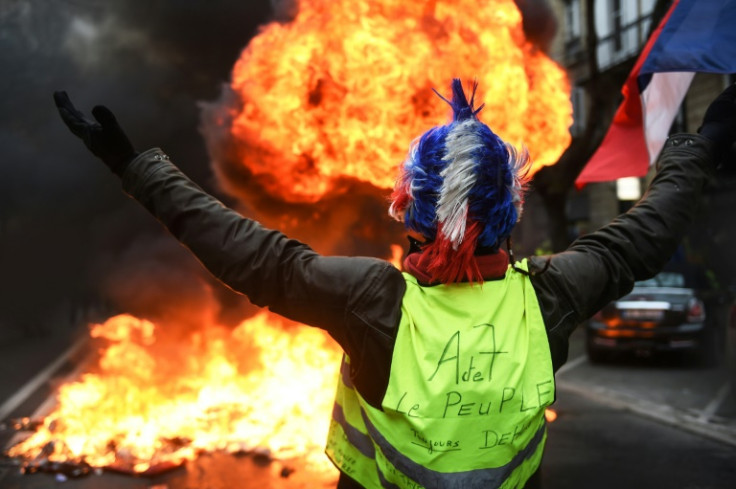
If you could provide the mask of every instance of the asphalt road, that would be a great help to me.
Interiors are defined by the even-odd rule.
[[[550,424],[548,445],[542,468],[544,487],[550,489],[660,488],[723,489],[736,487],[736,404],[722,368],[703,369],[674,359],[621,358],[606,365],[590,365],[582,352],[581,334],[576,334],[571,345],[570,361],[558,374],[558,399],[554,406],[559,418]],[[21,475],[16,467],[0,463],[0,489],[29,489],[53,487],[77,488],[215,489],[251,487],[280,489],[334,487],[332,476],[318,476],[289,462],[270,461],[262,457],[212,454],[153,478],[134,477],[108,472],[77,479],[62,480],[51,474]],[[9,356],[2,356],[0,370],[16,372],[10,377],[3,375],[0,390],[7,400],[26,386],[31,372],[39,372],[61,353],[68,355],[57,365],[61,370],[72,374],[77,351],[70,352],[69,343],[38,340],[38,353],[34,355],[33,342],[7,350],[15,364],[10,370],[5,363]],[[48,398],[55,382],[42,382],[12,414],[17,415]],[[47,362],[37,358],[45,355]]]
[[[736,388],[725,365],[710,367],[701,367],[686,355],[663,354],[650,357],[639,357],[631,355],[620,355],[603,364],[590,365],[584,352],[584,331],[580,328],[571,338],[569,362],[557,372],[557,387],[560,392],[574,392],[598,403],[636,413],[641,416],[667,424],[736,446]]]
[[[542,472],[545,489],[593,488],[600,489],[640,488],[723,489],[736,487],[736,447],[677,427],[659,422],[622,408],[608,406],[571,392],[561,392],[556,407],[560,416],[550,427],[550,434]]]

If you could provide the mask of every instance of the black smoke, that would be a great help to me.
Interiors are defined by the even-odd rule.
[[[109,105],[138,149],[161,146],[187,174],[215,193],[204,143],[198,131],[199,111],[196,102],[215,98],[243,47],[262,25],[273,17],[272,3],[266,0],[204,2],[191,0],[171,0],[98,2],[93,0],[4,0],[0,5],[0,56],[3,74],[0,78],[0,266],[0,342],[24,335],[42,334],[77,323],[85,314],[108,314],[124,307],[106,287],[106,277],[126,275],[120,271],[155,269],[150,260],[143,258],[147,249],[170,248],[179,261],[168,265],[190,271],[200,267],[152,219],[121,193],[119,181],[76,140],[60,122],[51,98],[54,90],[66,89],[77,106],[88,113],[95,104]],[[173,295],[184,295],[196,280],[167,283]],[[239,302],[218,289],[225,302]]]
[[[523,16],[523,28],[526,38],[544,52],[549,52],[552,42],[557,32],[557,20],[552,9],[547,0],[514,0]]]

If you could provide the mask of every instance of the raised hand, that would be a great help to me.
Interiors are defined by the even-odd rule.
[[[57,90],[54,94],[55,103],[62,119],[72,133],[81,139],[89,150],[106,164],[116,175],[122,175],[127,165],[137,154],[128,138],[118,123],[113,113],[105,106],[95,106],[92,111],[95,121],[91,120],[85,117],[83,113],[74,106],[66,92]]]
[[[707,109],[701,126],[697,131],[702,135],[713,141],[716,149],[716,159],[721,159],[728,157],[728,163],[734,164],[728,152],[736,140],[736,84],[732,84],[713,100]]]

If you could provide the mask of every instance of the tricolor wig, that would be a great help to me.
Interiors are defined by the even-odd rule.
[[[482,282],[482,277],[475,259],[475,253],[498,251],[499,246],[509,235],[521,216],[525,190],[528,179],[529,155],[526,149],[519,151],[504,141],[476,117],[483,107],[473,108],[477,82],[473,84],[471,98],[469,103],[459,78],[452,81],[452,101],[447,100],[435,90],[436,94],[452,107],[453,119],[449,124],[432,128],[414,141],[406,160],[402,165],[393,193],[389,214],[408,228],[424,236],[427,241],[422,252],[428,255],[428,270],[434,282],[447,283],[463,281]]]

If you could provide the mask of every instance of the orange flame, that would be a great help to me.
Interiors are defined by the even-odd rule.
[[[298,458],[330,475],[333,471],[322,454],[327,432],[340,356],[340,349],[323,331],[284,321],[264,311],[230,331],[214,326],[190,336],[181,344],[157,345],[154,324],[128,315],[117,316],[91,329],[91,336],[108,340],[111,344],[101,352],[97,373],[85,373],[79,381],[61,386],[56,409],[45,419],[41,429],[9,450],[9,455],[29,459],[44,454],[52,461],[84,461],[95,467],[120,466],[136,472],[144,472],[153,466],[193,459],[199,452],[221,450],[232,452],[266,448],[275,458],[286,459]],[[53,453],[47,451],[52,441]]]
[[[396,244],[392,244],[390,247],[391,253],[391,257],[389,260],[392,265],[396,268],[401,270],[403,268],[402,261],[403,253],[403,249],[400,245]]]
[[[562,69],[524,39],[519,11],[512,0],[496,0],[480,4],[474,0],[362,0],[348,3],[328,0],[301,0],[299,13],[291,24],[271,23],[248,45],[233,69],[232,88],[242,105],[233,113],[229,129],[244,163],[242,169],[275,198],[294,203],[311,203],[343,191],[353,180],[367,183],[378,189],[390,189],[411,140],[435,125],[447,122],[450,108],[430,91],[448,92],[451,78],[478,79],[477,101],[487,103],[480,115],[499,135],[515,145],[526,144],[535,162],[532,172],[555,162],[568,144],[571,115],[568,80]],[[332,478],[335,473],[322,454],[341,351],[325,333],[260,313],[231,331],[212,325],[176,343],[162,343],[155,324],[129,316],[118,316],[92,328],[91,335],[110,344],[101,354],[97,370],[61,387],[57,405],[40,430],[10,449],[9,455],[27,458],[46,456],[53,461],[85,461],[95,467],[122,465],[140,473],[155,465],[190,460],[203,451],[266,448],[279,458],[303,458]],[[392,246],[392,262],[399,266],[401,246]]]
[[[569,143],[572,117],[568,80],[563,70],[524,38],[521,15],[513,0],[497,0],[480,4],[474,0],[365,0],[348,4],[327,0],[301,0],[299,13],[290,24],[271,23],[245,48],[232,73],[232,87],[242,103],[242,109],[232,114],[232,131],[248,171],[271,195],[288,202],[315,202],[327,195],[341,192],[347,181],[358,180],[382,189],[392,188],[397,169],[407,153],[410,141],[431,127],[448,122],[449,108],[430,89],[434,87],[447,95],[452,77],[479,81],[478,101],[487,103],[480,115],[501,137],[515,145],[526,144],[535,163],[531,173],[546,165],[554,164]]]

